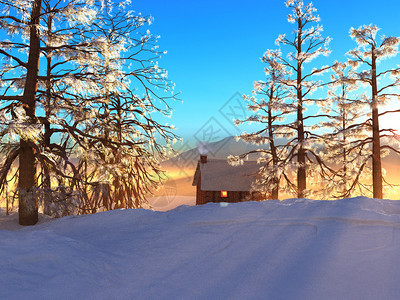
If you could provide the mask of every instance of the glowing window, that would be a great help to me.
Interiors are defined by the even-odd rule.
[[[221,197],[224,198],[228,197],[228,192],[226,191],[221,191]]]

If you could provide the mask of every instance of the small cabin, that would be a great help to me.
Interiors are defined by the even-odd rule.
[[[254,161],[245,161],[242,165],[236,166],[231,166],[226,159],[208,159],[206,155],[201,155],[195,172],[192,186],[196,186],[196,205],[204,204],[210,202],[238,202],[256,200],[261,200],[261,194],[258,192],[252,191],[252,184],[255,179],[255,175],[261,166]]]

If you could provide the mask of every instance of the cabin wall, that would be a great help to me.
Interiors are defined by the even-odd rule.
[[[245,191],[227,191],[228,193],[228,197],[221,197],[221,192],[219,191],[215,192],[214,193],[214,198],[213,196],[214,201],[212,202],[224,202],[233,203],[246,201],[249,198],[250,194],[249,192]]]
[[[196,191],[196,205],[199,205],[204,204],[211,201],[207,201],[207,194],[206,192],[201,190],[201,175],[200,177],[197,184]]]
[[[201,190],[201,175],[197,183],[196,192],[196,205],[199,205],[211,202],[219,203],[220,202],[224,202],[233,203],[247,201],[257,201],[262,200],[261,194],[257,192],[241,191],[228,191],[228,197],[221,197],[221,191],[205,191]]]
[[[252,193],[247,191],[228,191],[228,197],[221,197],[221,192],[219,191],[205,191],[201,190],[200,185],[201,184],[198,184],[196,194],[196,205],[199,205],[211,202],[219,203],[220,202],[224,202],[233,203],[246,201],[259,200],[252,196]]]

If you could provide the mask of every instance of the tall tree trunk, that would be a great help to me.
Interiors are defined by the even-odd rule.
[[[373,159],[372,163],[373,191],[373,197],[381,199],[383,198],[382,179],[382,173],[380,147],[379,117],[378,110],[377,80],[376,73],[376,62],[375,47],[372,47],[372,120],[373,142]]]
[[[274,136],[272,124],[273,123],[272,118],[272,114],[270,105],[269,104],[268,111],[268,125],[269,143],[272,156],[272,161],[274,172],[277,167],[278,165],[278,158],[274,141]],[[278,199],[279,197],[279,179],[276,173],[274,173],[273,176],[272,182],[273,186],[272,191],[271,189],[270,199]],[[270,101],[272,101],[273,97],[273,88],[271,88]]]
[[[298,91],[298,99],[297,118],[298,144],[299,142],[297,157],[298,155],[298,161],[299,167],[298,165],[297,180],[297,198],[304,198],[304,193],[306,189],[306,176],[305,155],[305,151],[303,147],[304,139],[303,113],[302,112],[303,107],[301,91]]]
[[[304,139],[303,111],[303,105],[302,82],[302,65],[299,57],[297,63],[297,119],[298,144],[298,151],[297,156],[298,160],[297,185],[297,198],[304,198],[304,193],[306,189],[306,169],[305,162],[306,160],[305,151],[303,147]],[[302,26],[300,18],[299,20],[298,26],[297,49],[297,53],[301,55],[302,47]]]
[[[347,157],[346,148],[347,138],[346,134],[347,124],[347,112],[345,106],[345,101],[346,93],[345,86],[346,85],[342,84],[342,100],[341,98],[342,104],[341,112],[342,118],[342,131],[343,129],[342,143],[343,147],[342,148],[343,168],[343,195],[345,195],[347,191]]]
[[[51,55],[47,55],[47,63],[46,86],[46,99],[45,114],[46,118],[44,126],[44,134],[43,149],[50,149],[51,135],[52,135],[51,130],[50,122],[51,96]],[[48,168],[42,166],[43,177],[43,181],[42,186],[44,191],[43,198],[43,213],[47,215],[51,215],[52,213],[50,208],[51,206],[51,182],[49,170]],[[48,29],[51,33],[52,18],[50,14],[48,22]]]
[[[120,182],[120,178],[116,177],[115,177],[114,181],[114,185],[115,193],[113,201],[119,205],[121,207],[122,207],[126,208],[127,204],[125,201],[126,193],[127,193],[126,189],[126,185],[122,184],[121,186]],[[122,125],[121,120],[123,119],[122,114],[122,108],[121,103],[119,98],[117,96],[116,101],[117,118],[116,120],[117,142],[122,143]],[[115,149],[114,151],[114,155],[115,163],[119,163],[121,158],[120,156],[119,149]]]
[[[29,141],[21,138],[20,143],[19,166],[19,224],[24,225],[33,225],[37,223],[38,217],[38,208],[35,190],[37,186],[36,167],[35,150]],[[30,45],[26,79],[23,96],[23,102],[27,117],[31,123],[35,123],[35,111],[38,73],[40,49],[40,40],[37,26],[40,20],[41,0],[34,0],[32,4],[32,9],[30,25]]]

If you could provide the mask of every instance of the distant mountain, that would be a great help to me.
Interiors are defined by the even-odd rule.
[[[223,139],[219,141],[211,143],[199,145],[200,150],[196,147],[185,151],[174,157],[169,160],[169,162],[174,163],[186,161],[184,162],[188,163],[189,161],[193,162],[197,162],[200,156],[200,152],[204,152],[209,158],[226,159],[230,155],[238,155],[246,152],[252,150],[261,148],[261,145],[254,145],[248,144],[242,141],[243,140],[236,141],[235,137],[231,136]]]
[[[225,159],[230,155],[239,155],[254,150],[263,148],[268,149],[268,145],[257,145],[246,143],[241,140],[237,141],[235,136],[231,136],[223,139],[222,140],[204,145],[200,145],[201,150],[207,150],[206,155],[210,158],[221,159]],[[199,148],[196,147],[185,151],[163,163],[164,166],[177,166],[181,168],[186,168],[195,167],[200,156]],[[400,177],[400,155],[392,152],[383,159],[384,167],[391,173],[396,172]],[[277,143],[284,143],[284,139],[279,139]],[[249,158],[251,160],[255,160],[256,156],[254,155]]]

